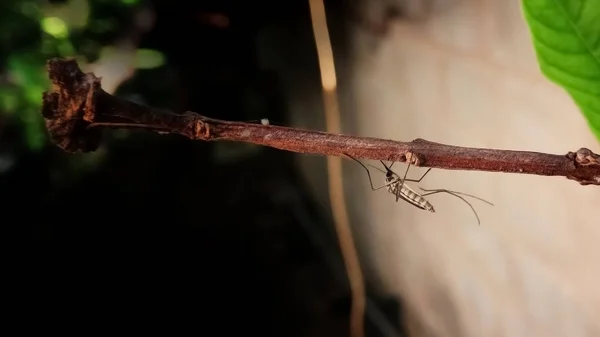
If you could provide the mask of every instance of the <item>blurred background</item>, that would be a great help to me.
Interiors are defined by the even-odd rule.
[[[322,128],[323,112],[319,107],[320,75],[307,1],[205,1],[72,0],[66,1],[4,1],[0,6],[0,171],[1,223],[14,228],[26,224],[35,243],[35,276],[30,279],[39,316],[64,328],[81,325],[87,331],[125,326],[137,332],[155,331],[156,325],[192,331],[196,334],[257,334],[265,336],[344,336],[348,335],[349,291],[326,196],[317,200],[293,154],[247,144],[193,142],[181,137],[126,130],[108,131],[102,147],[92,154],[66,154],[50,143],[40,113],[42,92],[50,88],[45,67],[47,58],[74,56],[83,70],[101,76],[103,90],[126,99],[172,111],[194,111],[210,117],[229,120],[256,121],[267,117],[273,124],[293,125],[296,118],[309,127]],[[367,323],[371,335],[400,335],[400,304],[394,297],[373,292],[371,314],[379,323]],[[344,7],[333,1],[338,44],[342,45],[345,37],[340,33]],[[290,116],[289,107],[292,101],[309,103],[298,116]],[[322,171],[311,175],[322,181],[327,175],[321,158]]]
[[[249,121],[267,118],[274,124],[325,130],[318,61],[307,1],[162,1],[123,0],[9,1],[0,3],[0,223],[13,230],[27,226],[34,241],[34,274],[26,283],[34,299],[37,325],[56,324],[65,329],[82,326],[85,332],[124,326],[130,331],[189,330],[202,334],[258,333],[268,336],[347,336],[350,296],[330,211],[325,159],[244,144],[195,142],[179,137],[127,130],[108,131],[98,152],[68,155],[49,143],[40,114],[41,93],[49,88],[44,61],[55,56],[75,56],[83,70],[101,76],[105,91],[129,100],[177,112],[189,110],[220,119]],[[383,191],[371,193],[365,173],[353,162],[344,162],[344,178],[350,219],[368,289],[366,317],[367,336],[597,336],[600,330],[596,315],[600,308],[600,256],[598,219],[589,213],[600,201],[600,191],[559,178],[433,170],[421,185],[426,188],[446,188],[473,194],[495,203],[493,207],[473,201],[483,223],[479,227],[469,208],[456,199],[440,195],[430,197],[438,213],[427,213],[395,201]],[[600,153],[600,146],[568,95],[541,76],[518,1],[472,0],[325,0],[336,66],[343,132],[406,141],[418,138],[457,145],[539,151],[562,154],[584,146]],[[408,174],[418,177],[420,168]]]

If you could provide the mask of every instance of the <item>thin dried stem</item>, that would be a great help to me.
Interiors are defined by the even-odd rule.
[[[347,271],[351,294],[350,326],[350,337],[364,337],[364,321],[366,300],[364,279],[349,220],[344,194],[342,175],[342,163],[339,157],[327,156],[329,195],[330,203],[337,235],[343,260]],[[337,82],[332,48],[328,30],[325,9],[323,0],[309,0],[311,19],[319,61],[327,131],[331,133],[341,133],[341,119],[337,95]]]

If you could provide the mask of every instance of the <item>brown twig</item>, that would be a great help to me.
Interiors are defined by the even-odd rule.
[[[133,103],[108,94],[101,89],[100,80],[91,73],[83,74],[74,59],[50,59],[48,63],[49,76],[53,84],[53,91],[44,93],[42,113],[46,121],[47,128],[54,142],[66,151],[75,152],[95,151],[101,140],[101,129],[139,126],[140,128],[183,135],[191,139],[208,141],[225,140],[247,142],[295,152],[331,156],[342,156],[346,153],[358,158],[406,162],[407,157],[413,165],[456,170],[472,170],[552,176],[562,176],[578,182],[582,185],[600,185],[600,156],[585,148],[562,155],[532,152],[460,147],[416,139],[411,142],[403,142],[374,138],[345,135],[278,126],[217,120],[189,112],[180,115],[167,113]]]

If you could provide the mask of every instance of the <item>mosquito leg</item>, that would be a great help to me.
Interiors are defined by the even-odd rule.
[[[401,179],[398,174],[391,170],[391,168],[395,162],[391,162],[393,163],[388,167],[384,162],[380,160],[381,164],[385,167],[387,171],[386,176],[391,175],[395,176],[397,178],[392,182],[397,183],[399,180],[400,184],[396,189],[395,193],[396,199],[396,203],[401,198],[402,190],[406,176],[410,167],[410,161],[405,172],[404,176],[405,177]]]
[[[397,180],[393,180],[393,181],[388,182],[385,184],[376,188],[372,188],[374,187],[371,185],[371,189],[374,191],[384,188],[397,183]]]
[[[396,195],[395,193],[396,198],[396,202],[398,202],[398,201],[401,197],[401,193],[402,195],[401,190],[402,192],[401,187],[404,184],[401,184],[399,188],[396,189]]]
[[[400,186],[399,190],[401,190],[406,180],[407,175],[411,165],[411,161],[409,159],[408,162],[407,168],[406,170]]]
[[[447,193],[456,197],[460,199],[464,202],[470,207],[474,214],[476,218],[479,225],[480,225],[480,219],[474,207],[463,197],[456,192],[443,189],[437,190],[428,190],[420,188],[424,191],[429,191],[426,193],[422,194],[422,196],[426,196],[439,193]],[[480,198],[474,197],[475,198],[481,200]],[[466,195],[468,194],[463,194]]]
[[[488,204],[492,206],[494,206],[494,204],[482,198],[469,194],[461,192],[444,189],[426,189],[419,187],[422,191],[429,192],[444,192],[451,193],[464,196],[470,197],[478,200]]]
[[[410,162],[409,162],[403,178],[402,179],[399,186],[396,190],[396,201],[397,203],[400,198],[402,193],[402,189],[406,180],[406,177],[410,167]],[[390,171],[391,169],[391,164],[390,166]]]
[[[421,182],[424,177],[430,172],[432,168],[430,168],[418,179],[405,179],[403,180],[409,182],[413,182],[417,183]]]
[[[402,179],[402,185],[400,186],[404,185],[404,182],[413,182],[418,183],[422,181],[426,175],[430,172],[432,168],[430,168],[418,179],[408,179],[407,176],[411,163],[411,161],[407,159],[407,165],[408,165],[403,178]],[[389,171],[391,171],[391,168],[394,163],[394,162],[388,167],[381,161],[380,161],[386,168]],[[399,177],[398,175],[394,173],[395,175]]]
[[[375,191],[391,185],[396,183],[396,181],[395,180],[387,183],[383,185],[376,188],[374,186],[372,182],[372,178],[371,177],[370,172],[366,166],[361,162],[355,158],[349,155],[350,154],[342,153],[346,156],[352,159],[358,163],[364,168],[367,173],[369,180],[370,186],[373,192],[374,191]]]
[[[391,162],[393,163],[388,167],[381,159],[380,162],[385,168],[386,170],[386,177],[395,177],[392,181],[388,182],[388,185],[397,184],[398,182],[402,182],[402,181],[398,174],[391,170],[391,168],[395,162]],[[398,187],[397,185],[394,192],[392,192],[396,197],[396,203],[401,198],[401,194],[402,188],[403,183]]]

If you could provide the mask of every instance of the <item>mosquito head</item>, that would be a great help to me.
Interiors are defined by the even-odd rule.
[[[385,167],[386,171],[386,178],[392,178],[396,175],[395,174],[391,169],[391,166],[389,167],[382,161],[380,159],[381,164]]]

